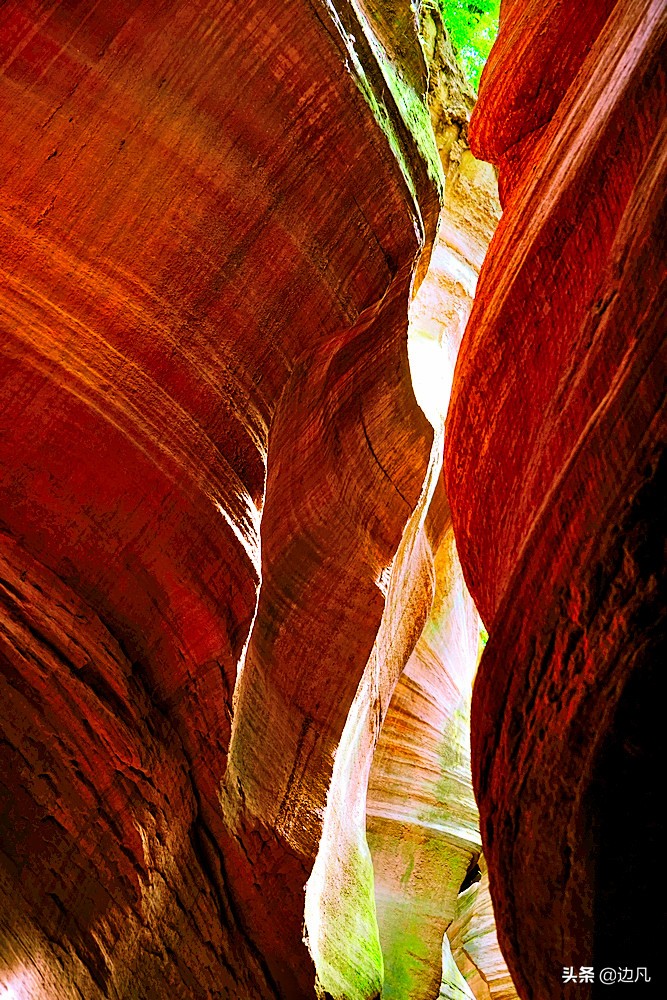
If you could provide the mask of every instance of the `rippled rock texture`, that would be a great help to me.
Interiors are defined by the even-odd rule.
[[[479,668],[472,711],[473,771],[500,940],[521,996],[535,1000],[571,996],[562,980],[562,966],[656,966],[658,922],[648,927],[636,914],[654,906],[654,878],[648,861],[661,843],[656,820],[658,670],[664,662],[664,386],[665,145],[667,11],[663,2],[632,0],[590,5],[584,18],[578,3],[543,4],[514,0],[503,5],[500,34],[485,71],[469,137],[475,154],[498,164],[504,213],[482,270],[475,303],[459,355],[448,422],[445,470],[459,553],[468,584],[491,636]],[[577,996],[596,995],[592,986],[579,983]]]
[[[650,934],[632,909],[647,888],[656,835],[636,818],[652,815],[649,756],[657,729],[658,587],[662,326],[658,264],[664,240],[664,2],[618,0],[581,17],[575,4],[508,0],[467,143],[471,104],[433,2],[330,0],[8,0],[0,6],[0,269],[0,985],[7,994],[39,1000],[97,998],[268,1000],[468,997],[514,1000],[516,990],[497,946],[490,895],[500,914],[499,937],[522,998],[559,997],[562,965],[649,963]],[[471,789],[467,729],[480,623],[463,575],[491,633],[473,700],[473,768],[483,819],[481,841]],[[495,171],[477,156],[498,164],[505,214],[474,287],[498,214]]]
[[[315,969],[303,940],[304,887],[314,862],[335,751],[378,630],[385,602],[382,581],[422,490],[433,434],[410,388],[406,336],[409,293],[423,248],[430,250],[440,205],[440,167],[419,72],[401,80],[355,5],[304,2],[10,2],[0,8],[2,165],[1,418],[2,621],[0,951],[2,983],[35,997],[295,997],[312,995]],[[425,81],[425,65],[415,30],[405,44]]]
[[[465,949],[474,919],[489,902],[478,897],[479,883],[474,881],[481,850],[477,811],[472,792],[469,743],[470,699],[479,648],[480,622],[462,576],[445,491],[438,488],[430,501],[429,605],[423,628],[399,679],[374,754],[368,791],[367,833],[373,859],[377,913],[384,964],[383,997],[399,1000],[435,1000],[442,986],[441,996],[489,998],[485,977],[495,968],[503,968],[510,990],[506,997],[516,997],[495,938],[487,935],[472,959]],[[474,157],[467,144],[468,124],[474,101],[437,17],[424,16],[422,26],[431,69],[429,103],[446,179],[444,204],[429,270],[410,308],[409,351],[417,399],[438,432],[443,427],[458,349],[473,302],[479,269],[500,214],[494,169]]]

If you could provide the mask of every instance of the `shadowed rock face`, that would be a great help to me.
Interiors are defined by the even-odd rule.
[[[651,927],[638,928],[634,915],[654,897],[646,862],[657,849],[653,709],[665,635],[660,501],[664,475],[664,427],[665,42],[667,19],[664,3],[623,1],[599,5],[585,18],[573,2],[550,6],[516,2],[504,5],[500,34],[485,73],[470,132],[474,152],[499,164],[504,213],[481,272],[475,304],[459,355],[447,428],[446,477],[460,557],[468,584],[491,636],[480,666],[472,703],[473,772],[501,944],[521,996],[537,1000],[567,995],[562,966],[646,966],[657,952]],[[594,988],[580,984],[580,996],[595,995]]]

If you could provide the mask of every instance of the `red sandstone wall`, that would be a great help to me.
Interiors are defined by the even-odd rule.
[[[471,128],[472,149],[498,164],[505,211],[481,273],[475,305],[459,356],[447,426],[446,475],[459,551],[468,583],[491,635],[479,672],[473,702],[473,771],[501,943],[521,995],[536,1000],[567,995],[562,966],[647,966],[656,934],[637,915],[652,897],[653,884],[644,864],[659,842],[654,818],[656,672],[665,655],[661,509],[663,496],[664,388],[665,141],[667,13],[663,2],[621,0],[616,4],[577,5],[504,4],[500,36],[485,72]]]
[[[315,971],[302,939],[304,887],[315,857],[333,757],[383,617],[385,576],[421,489],[432,435],[410,389],[405,339],[410,284],[423,247],[431,247],[439,203],[433,164],[405,125],[365,23],[349,2],[263,2],[135,0],[107,4],[10,0],[0,7],[0,222],[3,248],[0,293],[0,679],[0,899],[0,982],[33,997],[295,997],[312,995]],[[503,4],[503,30],[486,72],[471,135],[474,152],[499,164],[505,213],[483,272],[455,379],[446,450],[447,486],[464,573],[491,633],[473,704],[473,764],[501,942],[523,997],[560,997],[562,965],[649,963],[658,946],[634,909],[648,897],[658,837],[650,822],[661,618],[659,509],[664,395],[664,3],[632,0],[591,6],[513,2]],[[427,77],[412,33],[404,65],[418,114]],[[392,53],[386,20],[369,1],[362,6]]]
[[[422,247],[433,238],[439,195],[349,4],[340,4],[340,21],[322,3],[128,0],[102,4],[15,0],[0,8],[0,79],[2,282],[0,294],[0,514],[4,557],[2,626],[0,974],[40,996],[296,997],[312,990],[313,966],[302,940],[303,889],[314,855],[331,758],[383,612],[376,576],[390,562],[421,488],[432,434],[410,387],[405,336],[410,280]],[[232,692],[254,617],[260,573],[265,582],[244,670],[252,684],[235,743],[235,760],[248,770],[249,801],[219,801],[231,732]],[[290,839],[288,816],[307,826],[305,839]]]

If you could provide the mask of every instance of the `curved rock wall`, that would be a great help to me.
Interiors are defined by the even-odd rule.
[[[433,561],[432,572],[436,589],[426,625],[396,689],[375,755],[368,795],[368,834],[376,875],[375,884],[381,940],[385,962],[385,997],[437,998],[442,977],[441,958],[443,936],[455,915],[458,892],[481,847],[469,771],[469,702],[479,637],[478,619],[462,578],[445,501],[445,527]]]
[[[9,0],[0,6],[1,268],[0,309],[0,985],[30,998],[328,998],[515,997],[493,930],[491,895],[499,917],[499,939],[522,998],[561,997],[563,965],[646,965],[659,945],[633,911],[652,889],[649,859],[660,849],[652,799],[657,732],[656,666],[664,656],[659,529],[664,425],[665,5],[661,0],[604,0],[583,16],[574,1],[508,0],[466,143],[470,99],[431,3],[365,0],[123,0]],[[467,715],[479,624],[457,560],[491,634],[474,691],[472,759],[488,878],[468,782]],[[474,290],[497,213],[493,170],[476,156],[498,165],[504,214]],[[442,480],[443,420],[461,336],[445,442]],[[413,391],[409,367],[435,377]]]
[[[490,894],[486,861],[482,853],[478,861],[477,881],[464,887],[458,896],[455,917],[448,928],[443,950],[443,980],[439,1000],[460,1000],[461,992],[478,1000],[517,1000],[517,991],[499,947],[494,910]],[[456,959],[456,968],[452,970],[453,957],[450,964],[449,973],[444,958],[447,951]],[[463,982],[456,978],[457,971]]]
[[[381,573],[391,562],[424,480],[432,434],[411,393],[406,344],[408,295],[419,255],[432,241],[439,206],[437,150],[418,120],[428,114],[424,96],[391,76],[377,43],[354,4],[191,2],[17,2],[0,10],[3,246],[0,517],[7,568],[2,621],[2,891],[0,949],[3,983],[30,985],[31,996],[304,996],[313,991],[314,969],[302,939],[303,888],[315,855],[332,758],[383,612]],[[222,803],[219,796],[231,739],[230,762]]]
[[[441,470],[442,464],[442,427],[434,439],[428,471],[421,497],[407,526],[391,570],[382,621],[338,747],[331,786],[328,793],[322,841],[306,896],[306,930],[316,961],[323,994],[336,1000],[360,1000],[381,994],[386,997],[386,943],[376,922],[375,857],[372,862],[366,840],[367,790],[378,737],[394,689],[428,617],[436,583],[434,560],[443,531]]]
[[[570,995],[562,967],[644,967],[659,947],[654,930],[638,923],[635,915],[655,897],[647,862],[661,842],[654,815],[657,671],[664,658],[665,631],[660,502],[664,461],[664,290],[666,63],[667,12],[664,3],[640,0],[594,5],[585,18],[575,3],[515,3],[503,4],[500,35],[485,72],[470,134],[474,152],[499,164],[504,213],[481,272],[477,295],[458,361],[447,427],[446,476],[459,552],[467,581],[491,636],[479,669],[473,702],[473,772],[501,944],[521,996],[535,1000]],[[597,987],[580,982],[578,996],[590,996]]]
[[[431,558],[432,580],[427,620],[393,694],[374,757],[368,793],[367,827],[374,868],[377,915],[385,969],[383,996],[397,1000],[433,1000],[437,995],[490,997],[484,976],[502,970],[512,997],[516,995],[495,939],[486,934],[473,962],[463,948],[463,935],[470,935],[477,909],[491,903],[477,899],[476,885],[459,893],[481,857],[478,818],[472,791],[469,744],[470,700],[479,647],[479,619],[461,573],[444,489],[435,492],[430,515],[441,523]],[[474,158],[467,144],[468,123],[474,99],[458,67],[437,10],[422,8],[422,30],[430,69],[429,102],[446,181],[438,234],[427,274],[410,308],[409,346],[413,382],[419,403],[437,430],[442,431],[458,351],[475,294],[478,272],[500,214],[494,168]]]

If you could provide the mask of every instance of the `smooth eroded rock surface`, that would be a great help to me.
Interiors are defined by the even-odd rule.
[[[384,600],[378,577],[391,561],[422,488],[433,434],[411,392],[406,341],[409,288],[423,248],[431,247],[439,205],[439,165],[434,139],[414,124],[428,115],[425,95],[392,79],[383,50],[351,3],[177,2],[69,3],[4,3],[0,12],[0,105],[2,205],[0,518],[9,562],[2,636],[2,888],[0,951],[3,983],[28,984],[33,996],[293,997],[312,994],[315,971],[303,938],[304,886],[314,859],[333,756],[382,616]]]
[[[459,552],[468,585],[491,635],[477,676],[472,711],[473,771],[501,945],[521,996],[541,1000],[570,995],[562,967],[646,967],[659,945],[653,930],[636,917],[655,897],[647,861],[660,844],[655,805],[658,675],[664,652],[663,537],[660,496],[664,494],[664,336],[666,37],[665,3],[632,0],[596,5],[585,18],[576,3],[544,4],[515,2],[503,6],[500,35],[487,67],[470,132],[473,151],[499,164],[504,213],[482,269],[475,303],[459,356],[447,426],[446,476]],[[578,996],[595,996],[599,987],[580,982]]]

